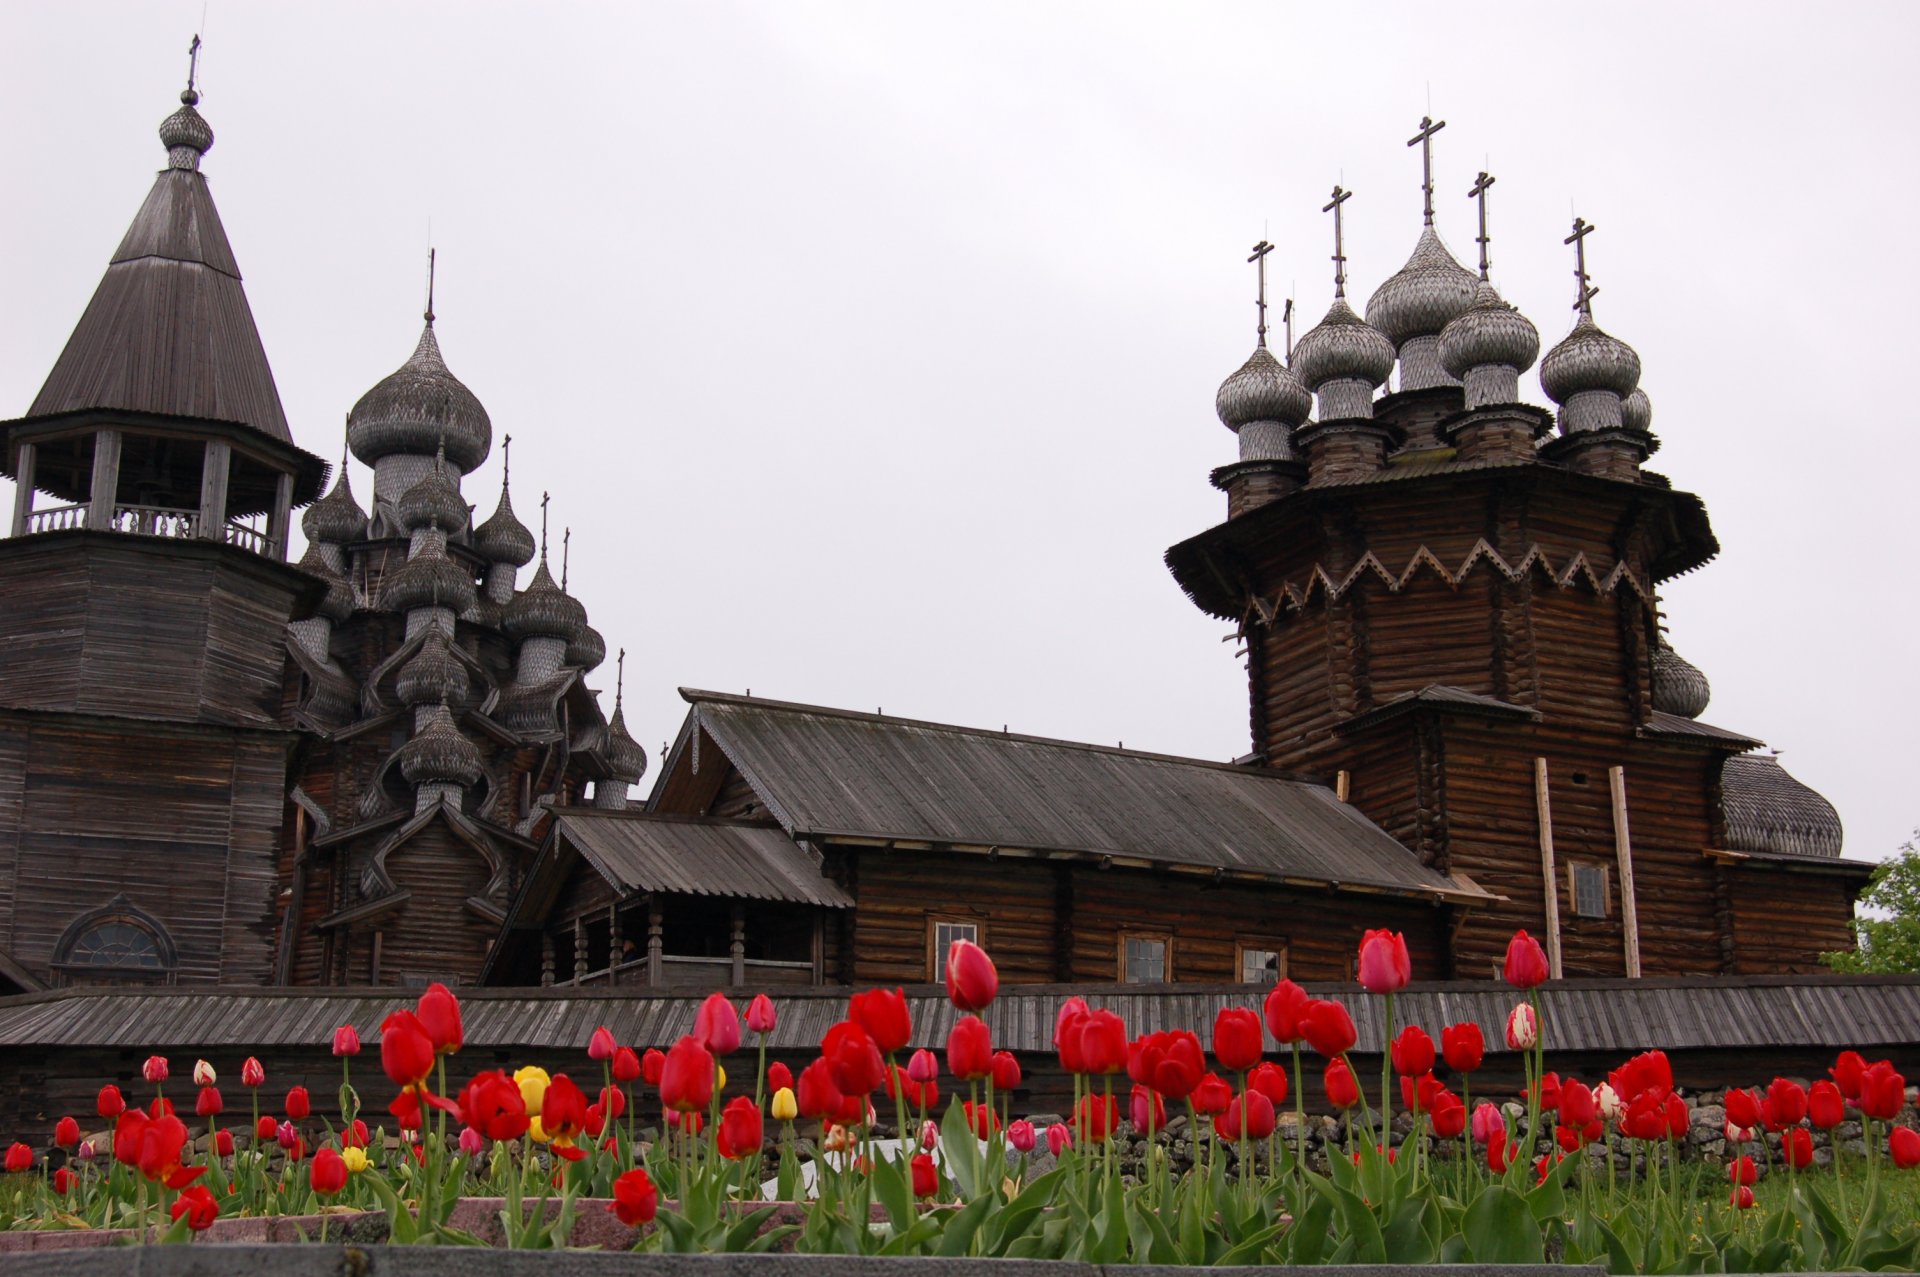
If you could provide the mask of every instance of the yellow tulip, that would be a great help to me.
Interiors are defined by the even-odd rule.
[[[778,1121],[793,1121],[797,1115],[797,1105],[794,1093],[791,1088],[781,1087],[773,1095],[771,1105],[771,1114]]]
[[[723,1091],[727,1084],[727,1076],[723,1066],[716,1065],[716,1091]]]
[[[536,1066],[525,1066],[513,1073],[513,1080],[519,1089],[528,1114],[538,1114],[543,1106],[545,1095],[551,1080],[547,1071]]]
[[[357,1147],[349,1147],[342,1150],[341,1156],[347,1170],[351,1173],[357,1173],[365,1170],[368,1165],[368,1159],[364,1149]]]
[[[539,1143],[550,1143],[552,1138],[545,1130],[538,1115],[530,1118],[529,1135],[532,1140]]]

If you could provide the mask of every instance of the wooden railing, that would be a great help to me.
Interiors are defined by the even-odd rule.
[[[263,556],[272,556],[273,544],[266,530],[259,526],[238,520],[229,519],[225,528],[225,539],[227,543]]]
[[[31,534],[87,527],[88,506],[84,505],[69,505],[33,510],[29,517],[28,530]]]
[[[138,535],[168,538],[188,539],[196,535],[199,517],[197,511],[177,508],[133,505],[120,505],[115,507],[111,530]]]
[[[117,505],[114,510],[110,530],[127,534],[174,539],[190,539],[199,535],[200,515],[197,510],[143,505]],[[86,503],[34,509],[28,517],[27,533],[41,533],[91,527],[90,508]],[[276,546],[266,527],[257,521],[230,519],[225,524],[224,539],[227,544],[267,557],[275,556]]]
[[[732,962],[731,958],[663,954],[660,987],[722,989],[732,986]],[[749,959],[744,962],[745,973],[742,987],[810,985],[813,981],[813,964],[809,961]],[[575,984],[598,985],[616,982],[623,985],[646,986],[648,965],[645,957],[621,964],[612,971],[601,969],[581,974]]]

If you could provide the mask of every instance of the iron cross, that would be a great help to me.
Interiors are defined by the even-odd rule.
[[[1562,242],[1576,247],[1576,277],[1578,284],[1578,294],[1573,308],[1591,317],[1591,299],[1598,294],[1598,288],[1590,285],[1584,258],[1584,238],[1597,229],[1576,216],[1572,225],[1572,234]]]
[[[1352,192],[1345,190],[1337,183],[1332,191],[1330,202],[1321,209],[1322,213],[1331,211],[1334,215],[1335,251],[1333,258],[1335,265],[1336,298],[1345,298],[1344,288],[1346,280],[1345,265],[1346,260],[1343,249],[1343,219],[1341,205],[1351,198]]]
[[[543,491],[541,498],[541,516],[542,520],[541,543],[541,555],[543,562],[547,556],[548,533],[548,508],[550,500],[550,493]]]
[[[1477,240],[1480,247],[1479,274],[1482,281],[1487,280],[1490,265],[1489,250],[1490,239],[1487,227],[1487,192],[1497,179],[1481,170],[1468,194],[1477,200],[1479,232]]]
[[[1264,239],[1254,246],[1248,261],[1257,264],[1258,289],[1256,302],[1258,311],[1257,342],[1258,348],[1265,349],[1267,345],[1266,335],[1269,329],[1266,322],[1265,279],[1264,271],[1265,257],[1275,248],[1271,243]]]
[[[562,591],[566,591],[568,580],[568,574],[570,555],[570,538],[571,532],[570,526],[563,530],[563,565],[561,587]]]
[[[197,92],[195,86],[197,75],[197,56],[202,44],[201,36],[197,33],[193,36],[190,46],[190,65],[187,92],[192,95]]]
[[[1291,296],[1285,300],[1283,311],[1283,322],[1285,330],[1287,359],[1290,364],[1293,348],[1293,322],[1294,300]]]
[[[502,446],[503,474],[503,492],[506,488],[510,471],[510,457],[511,437],[510,433],[504,436]]]
[[[429,254],[429,274],[426,309],[424,319],[430,325],[435,321],[434,307],[434,295],[437,249],[430,247]]]
[[[1434,189],[1431,166],[1431,137],[1447,125],[1444,120],[1436,122],[1429,116],[1423,116],[1418,133],[1406,143],[1410,147],[1419,144],[1422,148],[1423,170],[1423,196],[1425,225],[1432,225],[1434,218],[1433,193]]]
[[[618,649],[617,662],[616,691],[616,714],[621,711],[622,704],[624,677],[624,658],[625,654],[624,647]]]

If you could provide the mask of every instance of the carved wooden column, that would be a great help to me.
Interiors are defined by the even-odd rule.
[[[20,445],[15,468],[16,474],[16,499],[13,513],[11,535],[15,537],[25,536],[30,528],[34,497],[36,446],[30,442]]]
[[[657,896],[649,895],[648,902],[647,978],[650,986],[659,988],[663,975],[663,913]]]
[[[541,963],[540,986],[549,988],[554,984],[555,970],[555,949],[553,937],[550,933],[543,932],[541,936]]]
[[[622,962],[619,910],[619,902],[617,898],[608,904],[609,948],[609,985],[617,985],[619,981],[619,968]]]
[[[269,555],[283,563],[288,559],[291,512],[294,478],[292,472],[284,472],[277,476],[275,499],[268,526]]]
[[[581,983],[587,959],[587,946],[584,921],[583,917],[575,916],[572,925],[572,932],[574,952],[573,957],[573,969],[571,983],[577,986]]]
[[[206,443],[198,533],[201,538],[216,541],[225,541],[231,459],[231,446],[224,441],[213,440]]]
[[[112,528],[117,496],[122,436],[118,430],[101,430],[96,433],[92,472],[88,526],[96,530],[108,530]]]
[[[731,911],[731,936],[730,953],[732,964],[731,983],[734,988],[744,986],[745,968],[745,911],[743,902],[734,902]]]

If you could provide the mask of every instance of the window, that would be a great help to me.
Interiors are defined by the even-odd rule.
[[[1604,918],[1609,915],[1610,878],[1608,866],[1599,863],[1575,861],[1569,863],[1568,874],[1572,911],[1577,917]]]
[[[1236,964],[1239,983],[1274,984],[1287,975],[1286,948],[1285,943],[1269,940],[1243,941],[1237,945],[1238,959]]]
[[[88,967],[161,969],[163,964],[158,944],[152,933],[125,920],[113,919],[98,922],[76,937],[66,956],[67,965]]]
[[[70,923],[56,944],[52,965],[69,980],[157,982],[171,982],[177,957],[170,936],[159,920],[132,905],[123,894],[106,905],[83,914]]]
[[[947,956],[953,943],[962,940],[981,945],[980,928],[977,923],[940,918],[930,918],[928,964],[930,981],[944,985]]]
[[[1171,979],[1170,958],[1170,940],[1166,935],[1123,933],[1120,938],[1120,978],[1122,983],[1137,984],[1167,983]]]

